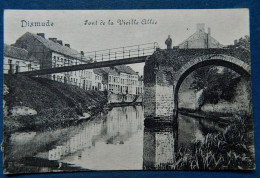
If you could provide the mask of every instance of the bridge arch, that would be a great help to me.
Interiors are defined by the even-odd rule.
[[[190,61],[183,65],[179,71],[175,74],[175,79],[173,92],[174,106],[174,112],[177,117],[178,111],[178,93],[181,85],[187,76],[197,69],[201,68],[202,67],[213,65],[217,66],[221,66],[229,68],[240,74],[242,76],[249,78],[251,73],[250,69],[250,65],[243,61],[237,58],[231,56],[225,55],[205,55],[196,58]]]

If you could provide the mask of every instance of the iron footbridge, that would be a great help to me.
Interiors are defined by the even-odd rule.
[[[154,53],[154,52],[159,47],[157,42],[152,42],[154,43],[149,43],[137,45],[114,48],[96,51],[89,52],[85,52],[84,57],[82,54],[82,59],[80,64],[63,66],[64,67],[56,67],[37,70],[31,71],[21,72],[17,73],[20,74],[28,76],[32,76],[49,74],[67,72],[81,70],[92,69],[96,68],[109,67],[113,66],[130,64],[139,63],[145,62],[146,58]]]

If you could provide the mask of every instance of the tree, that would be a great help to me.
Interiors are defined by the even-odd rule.
[[[203,90],[202,94],[198,102],[199,102],[199,109],[198,107],[199,111],[203,105],[208,103],[211,104],[217,104],[221,99],[226,101],[230,101],[234,98],[235,94],[235,90],[237,85],[240,80],[240,76],[238,74],[231,70],[227,68],[220,67],[214,66],[207,66],[194,71],[193,75],[193,79],[194,79],[190,86],[191,89],[195,90],[195,92],[197,92],[201,90]]]
[[[236,45],[237,46],[241,46],[249,50],[250,50],[250,39],[248,35],[243,36],[245,37],[241,37]]]
[[[195,90],[195,92],[197,92],[201,90],[203,90],[202,95],[199,101],[199,110],[204,104],[208,103],[213,104],[217,104],[221,99],[226,101],[230,101],[234,98],[237,85],[241,79],[241,76],[239,75],[235,72],[230,69],[226,68],[222,68],[224,70],[220,71],[221,68],[215,66],[208,66],[199,69],[194,72],[193,75],[194,81],[191,83],[190,88]],[[248,35],[244,35],[246,36],[240,38],[235,46],[237,47],[241,47],[245,49],[250,50],[250,39]]]

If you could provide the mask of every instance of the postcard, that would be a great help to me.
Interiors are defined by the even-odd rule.
[[[212,9],[197,10],[192,10],[4,10],[4,64],[3,102],[4,106],[3,127],[3,166],[5,174],[111,170],[255,170],[254,138],[252,108],[249,15],[249,9]]]

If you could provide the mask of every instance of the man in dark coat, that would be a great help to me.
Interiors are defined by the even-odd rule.
[[[167,49],[171,49],[172,43],[172,38],[171,40],[170,35],[168,35],[168,37],[165,42],[166,46],[167,44]]]

